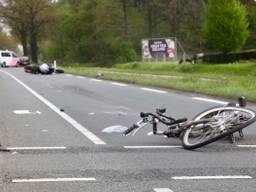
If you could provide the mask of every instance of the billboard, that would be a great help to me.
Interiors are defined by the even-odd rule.
[[[143,60],[150,59],[174,59],[175,57],[175,40],[172,38],[160,38],[156,39],[143,39],[142,42],[142,56]]]

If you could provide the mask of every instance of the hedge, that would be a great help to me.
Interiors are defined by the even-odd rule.
[[[233,52],[235,53],[223,54],[220,53],[216,54],[204,54],[203,59],[202,57],[203,62],[208,63],[231,63],[242,60],[256,60],[256,50],[247,50],[249,51]]]

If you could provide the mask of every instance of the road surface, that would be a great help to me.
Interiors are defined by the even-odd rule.
[[[0,151],[0,191],[7,192],[53,192],[82,192],[86,191],[101,192],[192,192],[229,192],[255,192],[256,186],[256,136],[255,125],[252,125],[245,130],[245,139],[237,139],[236,144],[229,144],[227,140],[222,140],[191,152],[181,148],[181,142],[177,139],[149,135],[150,127],[143,129],[135,136],[124,137],[119,134],[109,134],[101,132],[104,128],[115,125],[129,126],[138,120],[140,111],[151,112],[157,107],[166,108],[168,113],[177,118],[184,117],[191,118],[201,111],[213,106],[227,102],[223,100],[214,99],[203,96],[149,87],[139,86],[65,74],[51,75],[35,75],[24,73],[21,68],[9,68],[0,70],[0,120],[1,124],[0,135],[0,141],[2,148],[10,151]]]

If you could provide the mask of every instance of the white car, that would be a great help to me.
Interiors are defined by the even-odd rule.
[[[14,52],[7,50],[3,51],[5,50],[0,50],[0,63],[1,67],[12,67],[10,66],[18,67],[19,63],[19,59]]]

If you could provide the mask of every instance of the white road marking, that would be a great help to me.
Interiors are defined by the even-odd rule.
[[[28,110],[14,110],[13,112],[16,114],[20,115],[25,114],[41,114],[41,112],[37,110],[36,112],[32,112]]]
[[[246,148],[256,148],[256,145],[237,145],[237,147]]]
[[[218,100],[211,99],[199,97],[192,97],[192,99],[197,100],[208,102],[220,104],[226,105],[228,102],[226,102]]]
[[[72,77],[74,75],[68,74],[64,74],[68,77]]]
[[[153,134],[153,132],[151,131],[147,133],[147,136],[152,136]]]
[[[16,81],[30,92],[36,97],[44,103],[55,112],[65,120],[69,123],[80,132],[95,144],[99,145],[103,145],[106,144],[105,142],[91,132],[75,120],[71,117],[65,113],[59,110],[59,108],[58,108],[49,101],[39,94],[25,84],[21,81],[11,74],[5,71],[2,71],[11,77]]]
[[[102,113],[113,115],[127,115],[127,113],[126,112],[118,111],[102,111]]]
[[[157,192],[173,192],[171,189],[167,188],[154,188],[154,191]]]
[[[81,79],[85,79],[85,77],[80,76],[76,76],[76,78]]]
[[[67,182],[84,181],[96,181],[96,179],[92,177],[90,178],[49,178],[33,179],[14,179],[13,178],[12,183],[25,183],[42,182]]]
[[[155,89],[145,88],[140,88],[143,90],[152,92],[161,93],[167,93],[169,92]]]
[[[123,146],[124,148],[129,149],[147,149],[162,148],[180,148],[183,146],[174,145],[172,146]]]
[[[129,85],[121,83],[112,82],[111,84],[113,85],[122,86],[124,87]]]
[[[96,79],[91,79],[91,81],[100,82],[102,82],[102,80]]]
[[[236,175],[232,176],[182,176],[172,177],[172,179],[177,180],[206,180],[221,179],[252,179],[252,177],[247,175]]]
[[[67,148],[64,146],[59,146],[57,147],[9,147],[5,149],[13,151],[26,150],[64,150]]]

